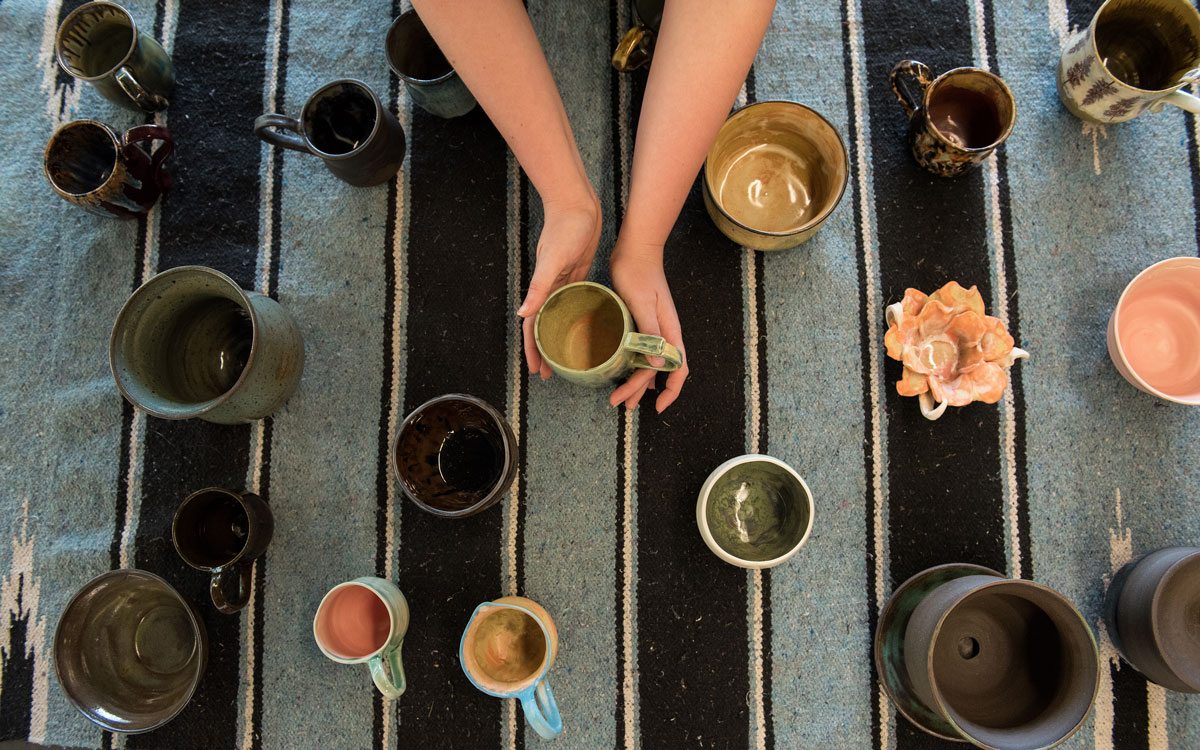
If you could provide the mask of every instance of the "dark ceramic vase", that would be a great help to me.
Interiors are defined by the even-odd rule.
[[[1150,680],[1170,690],[1189,693],[1200,693],[1200,548],[1175,547],[1158,550],[1126,565],[1115,576],[1106,596],[1106,625],[1114,644],[1125,659]]]

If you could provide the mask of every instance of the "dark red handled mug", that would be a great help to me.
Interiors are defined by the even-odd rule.
[[[168,129],[155,125],[142,125],[131,128],[120,136],[106,124],[91,119],[66,123],[55,131],[47,144],[44,156],[44,172],[53,189],[67,201],[97,215],[134,218],[147,214],[171,183],[164,164],[173,151],[173,142]]]
[[[198,491],[188,496],[178,508],[172,524],[172,540],[179,555],[189,566],[211,573],[210,595],[216,608],[224,614],[234,613],[246,606],[249,600],[253,562],[264,553],[273,535],[273,515],[265,502],[254,493],[239,493],[214,487]],[[236,584],[236,596],[232,598],[227,594]]]

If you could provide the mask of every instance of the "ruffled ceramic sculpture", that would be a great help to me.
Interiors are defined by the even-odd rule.
[[[888,356],[904,363],[903,378],[897,382],[897,392],[903,396],[918,396],[922,415],[931,420],[938,419],[949,405],[964,406],[975,401],[994,403],[1000,400],[1007,384],[1007,368],[1017,359],[1029,356],[1028,352],[1014,346],[1014,340],[998,318],[985,315],[982,297],[974,285],[968,291],[952,280],[930,296],[914,288],[907,289],[903,300],[886,307],[887,332],[884,339]]]

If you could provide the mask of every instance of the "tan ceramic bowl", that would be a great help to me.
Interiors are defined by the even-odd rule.
[[[798,103],[786,101],[762,101],[742,108],[731,114],[718,133],[705,161],[703,186],[706,209],[719,230],[737,244],[759,250],[779,250],[793,247],[810,238],[823,224],[841,200],[848,182],[849,164],[844,142],[831,124],[815,111]]]

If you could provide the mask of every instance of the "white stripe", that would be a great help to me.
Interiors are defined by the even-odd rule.
[[[1050,30],[1057,38],[1061,49],[1065,49],[1070,35],[1069,18],[1066,0],[1048,0],[1048,15]]]
[[[526,249],[521,246],[520,218],[521,214],[520,177],[520,166],[510,151],[507,156],[508,164],[508,182],[510,186],[508,202],[509,298],[510,309],[515,309],[520,305],[523,291],[520,287],[521,270]],[[521,374],[524,360],[523,351],[523,325],[514,325],[510,340],[510,374],[509,423],[519,446],[521,441],[520,424]],[[507,573],[506,590],[508,595],[518,595],[517,566],[517,545],[520,489],[522,478],[518,470],[510,490],[507,511]]]
[[[263,158],[265,162],[265,174],[263,183],[260,218],[260,278],[259,291],[266,295],[270,287],[270,268],[272,263],[273,241],[272,209],[275,201],[274,188],[274,149],[280,148],[263,143],[262,148]],[[271,36],[267,91],[264,102],[265,112],[276,113],[278,97],[278,74],[282,41],[281,28],[283,17],[283,0],[274,0],[272,4],[270,36]]]
[[[623,466],[624,470],[622,548],[623,577],[622,606],[623,611],[622,640],[624,671],[622,678],[624,733],[626,750],[635,750],[638,744],[636,729],[636,715],[637,701],[634,644],[634,632],[633,591],[634,587],[633,548],[633,474],[634,410],[626,410],[624,414],[624,447]]]
[[[744,275],[746,288],[747,354],[747,371],[749,375],[749,401],[748,452],[757,453],[764,447],[759,445],[759,431],[761,423],[760,397],[761,391],[758,361],[759,353],[758,346],[759,330],[757,316],[757,283],[755,261],[755,250],[744,248]],[[750,615],[751,648],[753,671],[754,721],[753,744],[756,750],[765,750],[767,730],[764,697],[764,648],[763,625],[764,607],[762,570],[748,570],[748,586],[751,592]],[[744,106],[746,101],[746,87],[744,83],[738,97],[739,106]]]
[[[1098,618],[1096,624],[1101,665],[1101,676],[1095,704],[1094,735],[1094,750],[1113,750],[1114,703],[1115,699],[1111,677],[1111,669],[1122,669],[1122,663],[1108,633],[1103,618]],[[1110,574],[1104,577],[1106,589],[1111,583],[1112,575],[1132,559],[1132,531],[1124,527],[1121,493],[1118,487],[1115,494],[1115,506],[1116,524],[1109,531]]]
[[[1168,750],[1169,746],[1168,730],[1166,710],[1166,689],[1161,686],[1147,681],[1148,740],[1149,750]]]

